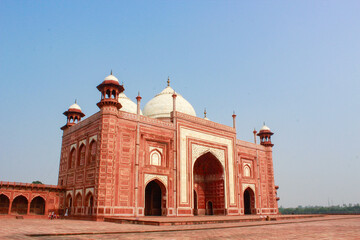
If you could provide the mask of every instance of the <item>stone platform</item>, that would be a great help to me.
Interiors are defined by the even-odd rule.
[[[104,222],[110,222],[124,224],[131,224],[150,225],[161,226],[184,225],[212,224],[227,223],[254,222],[261,221],[272,221],[305,218],[322,217],[326,215],[249,215],[247,216],[203,216],[181,217],[174,217],[154,216],[138,217],[140,218],[130,217],[116,217],[104,218]]]
[[[143,239],[153,240],[172,239],[198,239],[202,240],[215,239],[243,239],[250,240],[267,239],[272,240],[307,239],[311,240],[326,239],[360,239],[360,215],[333,215],[329,216],[288,219],[287,218],[277,221],[265,221],[211,224],[187,225],[161,226],[130,224],[119,224],[108,222],[87,221],[59,219],[55,220],[35,219],[24,219],[6,218],[0,219],[0,239],[9,239],[34,240],[38,239],[55,240],[90,240]],[[295,217],[294,216],[284,216],[286,217]]]

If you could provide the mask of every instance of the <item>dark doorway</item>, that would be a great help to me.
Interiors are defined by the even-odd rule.
[[[159,216],[163,215],[162,213],[163,207],[165,210],[166,206],[165,195],[165,188],[162,184],[155,180],[149,182],[146,187],[145,190],[145,215],[148,216]]]
[[[252,214],[255,208],[254,209],[255,202],[254,195],[253,191],[249,188],[247,188],[244,192],[244,213],[247,214]]]
[[[30,207],[30,213],[33,214],[40,215],[44,215],[45,213],[45,201],[42,197],[38,196],[39,197],[35,197],[31,202]]]
[[[28,201],[25,196],[20,195],[15,198],[12,203],[11,213],[24,215],[27,214],[28,205]]]
[[[208,203],[207,210],[207,215],[214,215],[213,208],[213,204],[210,200]]]
[[[195,161],[193,171],[193,180],[194,184],[193,188],[196,192],[197,203],[196,207],[198,215],[207,215],[211,214],[216,215],[225,215],[225,197],[224,174],[224,170],[222,165],[218,159],[211,153],[207,152],[201,156]],[[211,211],[209,208],[209,202],[211,202]]]
[[[194,191],[194,209],[193,213],[194,215],[198,215],[198,211],[197,200],[197,194],[195,190]]]
[[[91,193],[90,192],[87,196],[86,201],[86,205],[85,205],[87,208],[87,213],[88,215],[92,215],[93,211],[93,197]]]
[[[66,201],[66,207],[67,215],[71,215],[72,211],[72,198],[70,194],[68,194]]]
[[[10,201],[8,197],[6,195],[2,194],[0,196],[0,214],[8,214],[9,212],[9,207]]]

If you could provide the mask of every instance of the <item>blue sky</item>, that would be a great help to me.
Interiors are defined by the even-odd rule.
[[[101,96],[95,87],[112,71],[124,83],[126,95],[134,100],[139,90],[143,98],[142,106],[166,86],[167,75],[171,77],[171,85],[193,105],[199,117],[205,107],[211,120],[228,125],[232,124],[231,112],[236,111],[238,139],[252,141],[253,128],[259,129],[264,121],[273,130],[275,183],[279,186],[280,205],[285,206],[359,203],[360,195],[357,186],[360,182],[360,150],[359,145],[360,121],[360,1],[9,1],[1,0],[0,5],[0,105],[2,114],[0,120],[0,180],[29,182],[36,180],[55,185],[57,180],[62,133],[60,129],[65,123],[65,117],[61,114],[77,99],[84,113],[89,116],[98,111],[96,104]]]

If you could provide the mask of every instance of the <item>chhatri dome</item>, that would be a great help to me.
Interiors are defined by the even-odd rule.
[[[68,110],[80,110],[81,112],[81,110],[80,106],[76,103],[76,100],[75,103],[70,106]]]
[[[177,95],[176,100],[176,111],[191,115],[196,116],[195,110],[190,103],[179,94],[174,91],[174,89],[170,87],[170,81],[168,77],[168,84],[166,88],[152,99],[146,104],[143,110],[143,115],[153,118],[169,118],[170,114],[173,110],[173,100],[172,96],[175,92]]]
[[[104,79],[104,83],[106,81],[114,81],[118,83],[119,83],[118,79],[112,74],[112,70],[111,69],[111,74]]]
[[[265,125],[265,124],[264,122],[262,129],[261,127],[260,131],[270,131],[270,128],[269,127]]]
[[[118,101],[122,106],[120,110],[123,111],[131,113],[137,114],[137,104],[134,102],[123,93],[125,92],[123,92],[119,94]],[[140,113],[142,116],[142,112],[140,109]]]

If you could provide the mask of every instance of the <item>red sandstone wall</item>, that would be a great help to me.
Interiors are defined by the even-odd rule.
[[[276,198],[276,193],[274,181],[273,165],[272,154],[272,147],[266,147],[243,141],[237,140],[238,167],[239,171],[239,181],[241,188],[240,196],[243,197],[243,192],[246,190],[242,188],[243,184],[248,185],[255,185],[255,199],[257,214],[274,214],[278,213],[278,208]],[[248,164],[252,166],[251,169],[251,177],[245,177],[243,171],[244,164]],[[244,207],[243,202],[241,205],[243,209]]]

